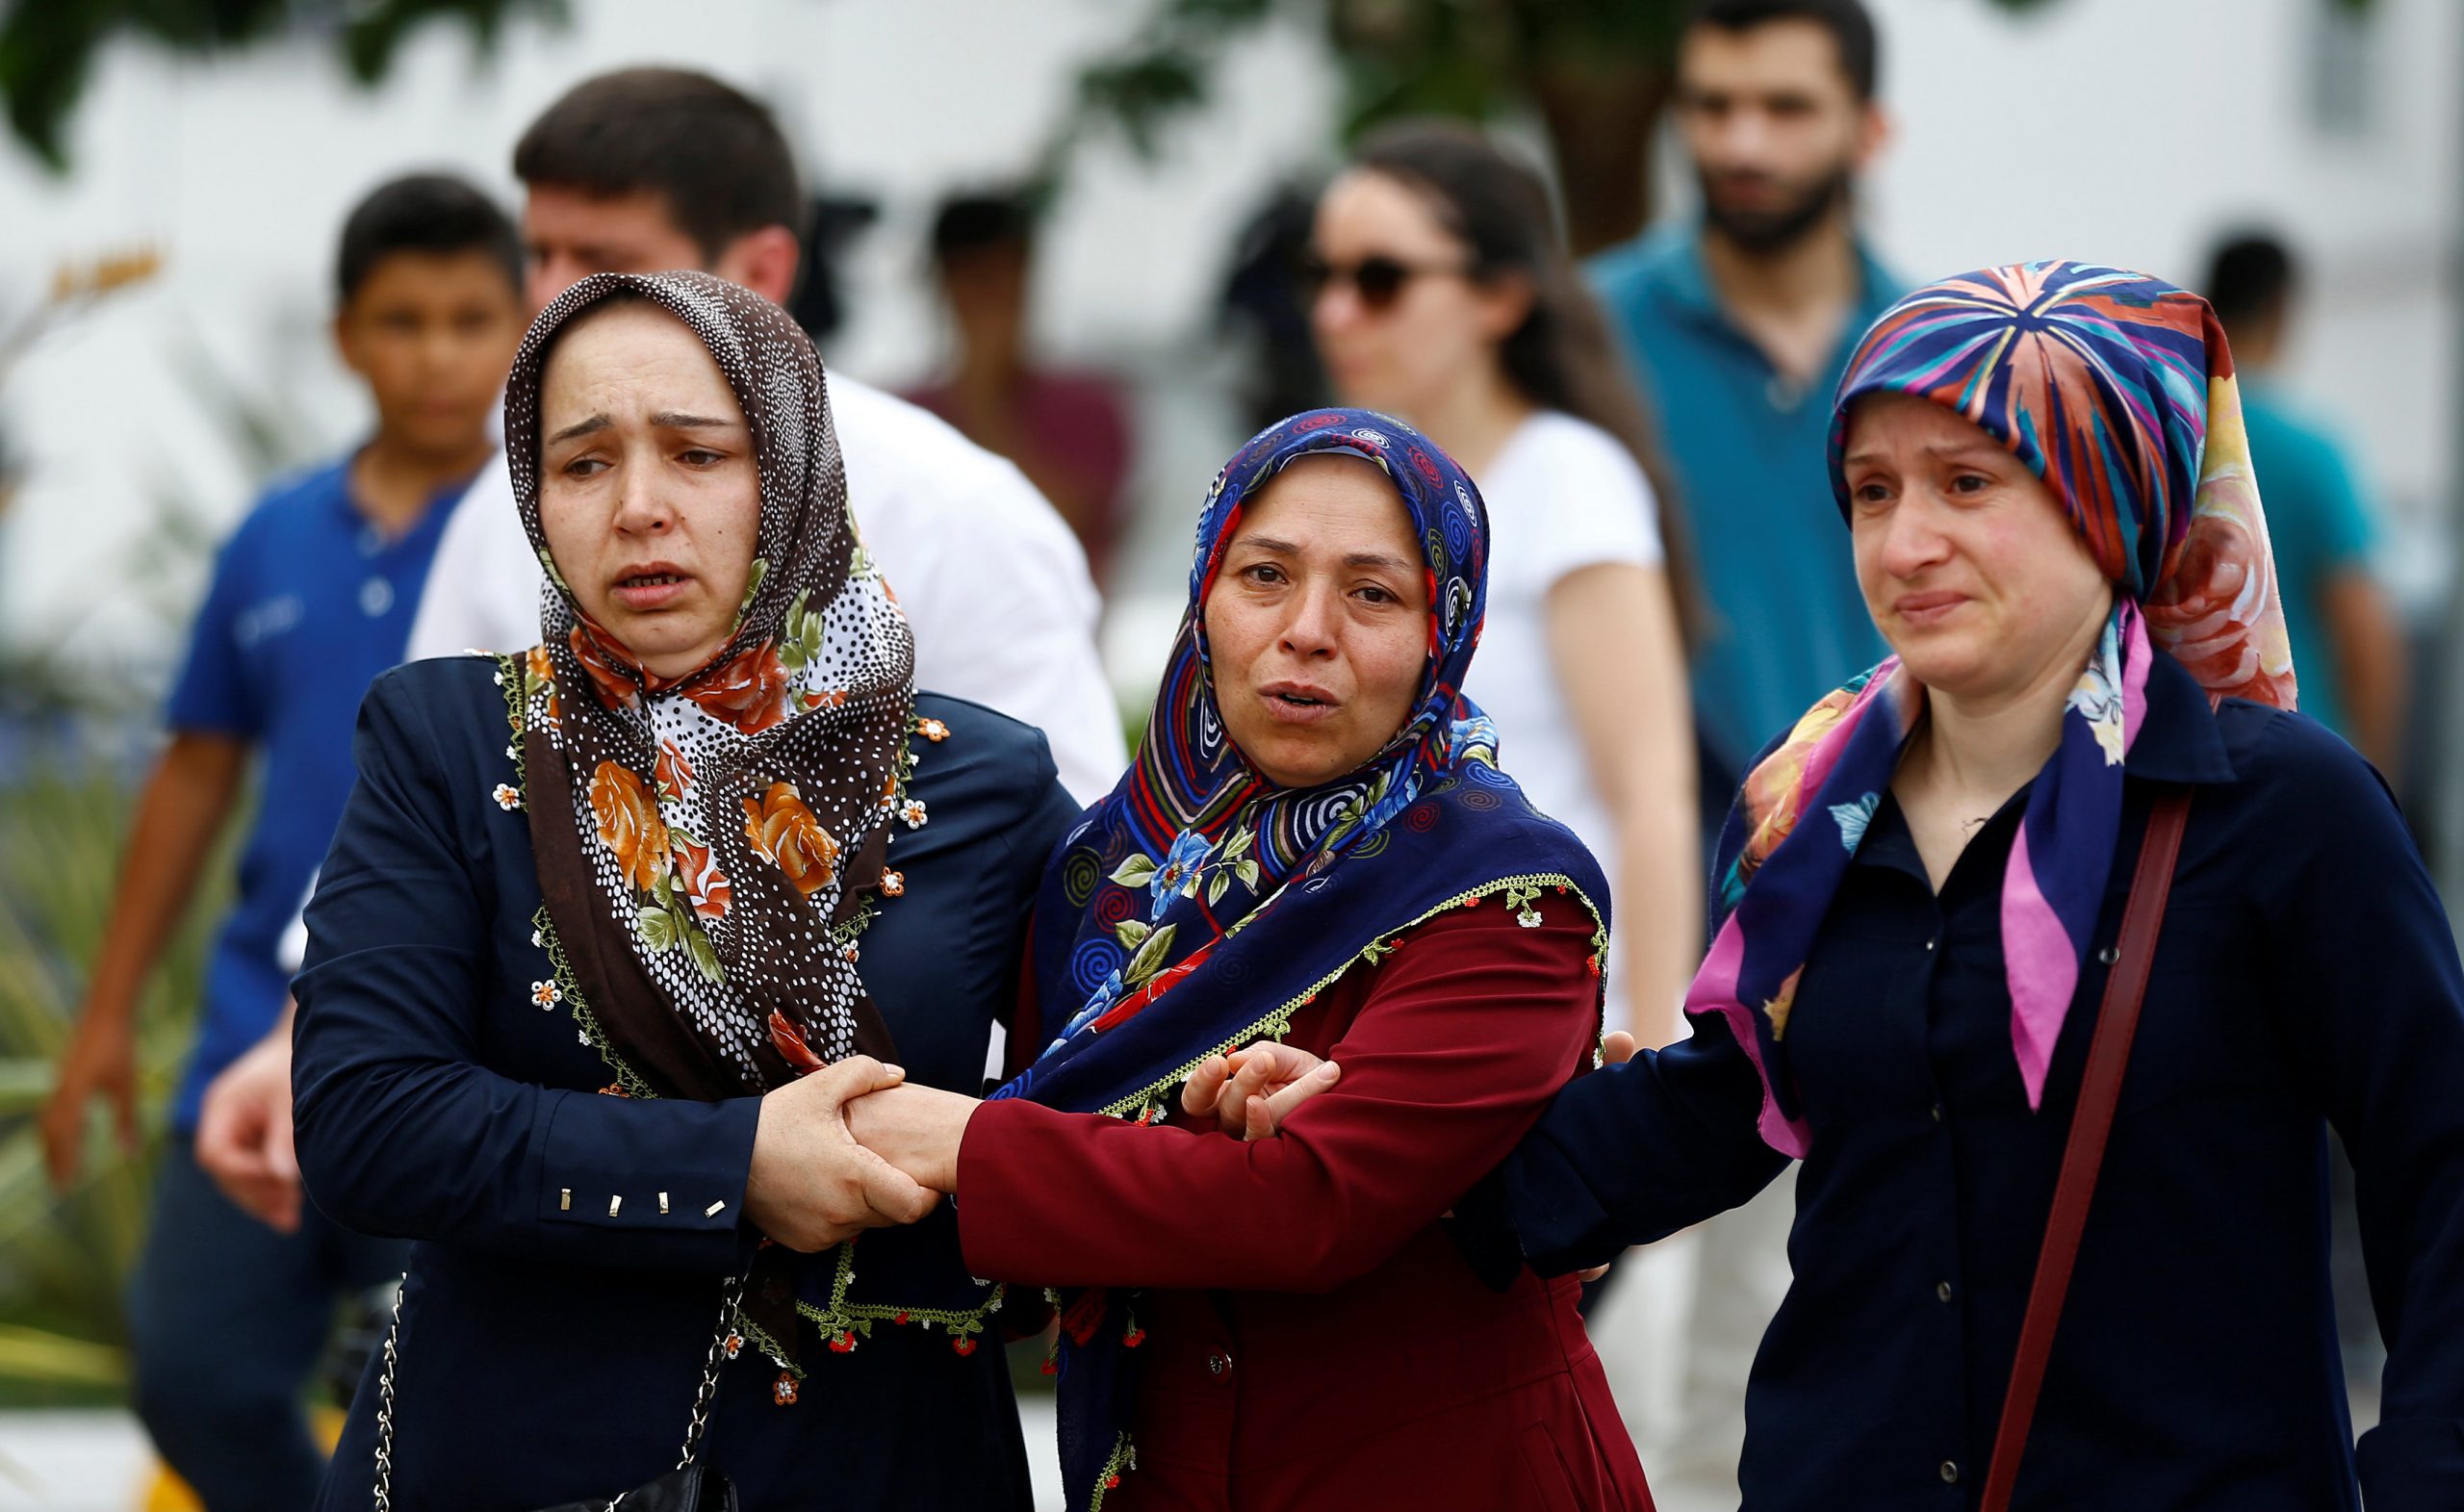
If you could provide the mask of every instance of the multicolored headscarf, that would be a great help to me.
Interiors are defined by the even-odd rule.
[[[1489,543],[1484,508],[1471,481],[1437,447],[1396,420],[1364,411],[1328,409],[1291,418],[1251,439],[1219,474],[1200,519],[1187,608],[1140,753],[1122,782],[1065,836],[1046,873],[1032,932],[1033,978],[1019,1025],[1041,1025],[1046,1046],[1029,1069],[991,1095],[1146,1119],[1205,1058],[1281,1034],[1296,1012],[1357,962],[1376,962],[1410,929],[1449,908],[1477,906],[1494,894],[1527,926],[1543,923],[1541,910],[1581,909],[1594,924],[1594,978],[1606,946],[1606,883],[1572,832],[1535,812],[1495,762],[1494,729],[1458,692],[1482,625]],[[1430,595],[1427,659],[1417,699],[1394,738],[1359,768],[1322,786],[1292,790],[1270,783],[1228,738],[1215,698],[1202,615],[1245,507],[1295,460],[1343,454],[1374,463],[1393,484],[1421,545]],[[1139,1337],[1129,1309],[1096,1292],[1067,1301],[1059,1356],[1063,1462],[1070,1508],[1086,1509],[1125,1459],[1129,1374],[1123,1350]]]
[[[2124,756],[2141,730],[2150,656],[2161,651],[2180,661],[2210,693],[2291,709],[2297,688],[2227,341],[2205,299],[2141,273],[2066,262],[2043,262],[1968,272],[1915,291],[1889,308],[1863,337],[1835,396],[1829,464],[1844,515],[1850,504],[1841,458],[1851,408],[1867,395],[1908,394],[1936,402],[1978,425],[2045,480],[2118,593],[2115,612],[2068,700],[2060,745],[2032,785],[2005,874],[2001,909],[2015,1051],[2031,1108],[2038,1106],[2119,841]],[[1818,927],[1925,707],[1924,691],[1894,656],[1816,704],[1747,779],[1738,802],[1745,843],[1720,884],[1725,919],[1685,1000],[1689,1013],[1722,1013],[1765,1080],[1761,1134],[1776,1149],[1802,1157],[1810,1141],[1787,1065],[1785,1034],[1799,978]]]

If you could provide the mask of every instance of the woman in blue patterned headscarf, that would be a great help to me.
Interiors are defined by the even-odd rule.
[[[2359,1508],[2464,1506],[2464,983],[2444,910],[2383,785],[2350,748],[2299,715],[2228,349],[2203,299],[2141,273],[2062,261],[1979,270],[1910,294],[1865,334],[1836,396],[1831,466],[1860,588],[1894,656],[1814,706],[1758,758],[1732,814],[1715,871],[1716,941],[1687,998],[1695,1038],[1573,1084],[1505,1167],[1504,1197],[1524,1250],[1544,1272],[1589,1265],[1744,1201],[1799,1156],[1789,1293],[1761,1344],[1747,1393],[1742,1493],[1756,1512],[1870,1508]],[[2099,1175],[2075,1182],[2065,1157],[2151,815],[2174,816],[2194,788],[2112,1122]],[[2353,1453],[2328,1290],[2324,1132],[2332,1121],[2357,1162],[2363,1242],[2390,1350],[2379,1425]],[[2092,1192],[2071,1266],[2047,1249],[2053,1310],[2032,1303],[2059,1172],[2065,1192]]]
[[[865,1098],[850,1114],[858,1137],[927,1184],[952,1192],[970,1271],[1061,1289],[1060,1411],[1070,1508],[1248,1505],[1647,1508],[1649,1493],[1574,1310],[1575,1287],[1527,1275],[1492,1291],[1438,1224],[1457,1194],[1527,1129],[1552,1092],[1589,1062],[1599,1027],[1607,889],[1572,833],[1534,811],[1495,763],[1494,733],[1458,691],[1482,620],[1488,540],[1477,490],[1437,448],[1398,421],[1363,411],[1321,410],[1264,431],[1226,465],[1200,518],[1188,611],[1135,765],[1062,842],[1040,896],[1018,1034],[1033,1062],[982,1105],[918,1088]],[[1293,1115],[1280,1140],[1247,1144],[1219,1126],[1211,1097],[1173,1094],[1219,1058],[1270,1039],[1344,1060],[1342,1082]]]

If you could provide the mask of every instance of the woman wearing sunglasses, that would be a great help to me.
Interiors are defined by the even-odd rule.
[[[1659,500],[1645,474],[1647,427],[1606,327],[1555,235],[1541,182],[1469,128],[1407,124],[1371,138],[1319,199],[1307,274],[1315,340],[1342,402],[1398,414],[1425,430],[1476,479],[1494,521],[1491,593],[1480,665],[1464,691],[1496,721],[1502,761],[1537,807],[1573,829],[1609,874],[1618,905],[1611,1015],[1652,1045],[1679,1037],[1677,1004],[1702,944],[1699,843],[1690,712]]]

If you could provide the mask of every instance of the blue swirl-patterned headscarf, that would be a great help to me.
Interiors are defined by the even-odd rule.
[[[1148,1117],[1205,1058],[1282,1034],[1296,1011],[1386,940],[1443,910],[1498,891],[1533,925],[1540,894],[1577,893],[1598,921],[1591,969],[1597,979],[1607,941],[1607,886],[1596,863],[1569,830],[1535,812],[1495,762],[1495,731],[1459,691],[1482,625],[1489,544],[1484,509],[1475,485],[1440,448],[1399,421],[1364,410],[1327,409],[1296,416],[1253,437],[1219,474],[1199,521],[1188,607],[1139,755],[1120,783],[1067,833],[1046,872],[1032,931],[1033,977],[1017,1024],[1044,1044],[1034,1064],[993,1097],[1022,1096],[1060,1109]],[[1227,737],[1214,695],[1202,615],[1224,552],[1250,502],[1297,458],[1356,455],[1379,467],[1394,486],[1421,546],[1430,597],[1428,653],[1418,697],[1395,736],[1365,764],[1327,784],[1296,790],[1274,786]],[[1070,1301],[1060,1346],[1062,1449],[1070,1508],[1084,1509],[1125,1461],[1131,1322],[1094,1294]]]
[[[1869,395],[1911,395],[1942,406],[1975,424],[2042,479],[2116,591],[2113,614],[2067,701],[2058,748],[2034,782],[2007,864],[2000,911],[2015,1055],[2029,1106],[2038,1106],[2118,844],[2124,756],[2140,731],[2150,657],[2169,653],[2217,700],[2231,696],[2290,709],[2297,691],[2259,497],[2249,465],[2232,361],[2221,328],[2203,298],[2140,272],[2058,260],[1981,269],[1915,290],[1886,311],[1860,342],[1835,397],[1829,464],[1843,515],[1851,507],[1842,458],[1852,407]],[[1761,1132],[1774,1148],[1803,1156],[1810,1140],[1787,1066],[1786,1027],[1811,941],[1925,705],[1925,691],[1894,656],[1816,704],[1747,779],[1737,804],[1744,843],[1721,884],[1722,926],[1685,1001],[1688,1012],[1723,1014],[1766,1082]]]

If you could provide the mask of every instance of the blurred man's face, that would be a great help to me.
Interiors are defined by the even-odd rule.
[[[380,258],[336,318],[334,336],[346,363],[368,384],[383,430],[392,441],[429,455],[454,457],[486,444],[488,421],[526,324],[515,290],[500,258],[479,250],[441,253],[405,250]]]
[[[562,185],[535,184],[528,188],[523,222],[527,272],[526,293],[532,317],[579,279],[601,272],[645,273],[706,268],[701,245],[674,223],[663,192],[648,190],[604,196]]]
[[[1700,177],[1708,223],[1746,251],[1772,252],[1793,245],[1824,224],[1882,140],[1881,114],[1871,103],[1859,99],[1830,31],[1814,20],[1783,19],[1736,31],[1697,25],[1682,38],[1676,109],[1682,138]]]
[[[794,232],[784,225],[766,226],[741,235],[712,258],[674,220],[666,195],[651,189],[605,196],[569,186],[532,184],[527,189],[523,226],[527,258],[527,297],[532,317],[579,279],[600,272],[653,273],[683,269],[706,271],[749,289],[775,303],[785,304],[794,290],[801,246]]]

